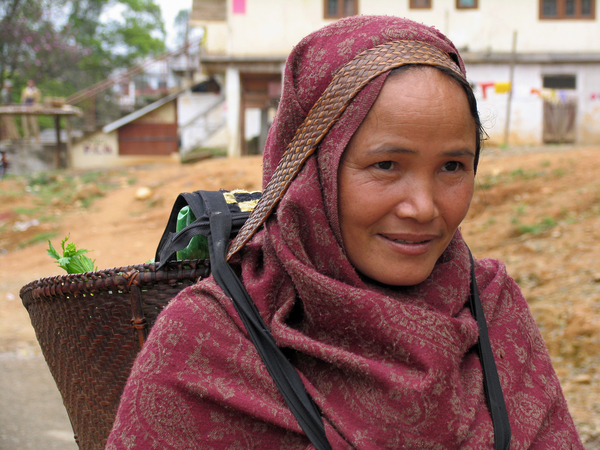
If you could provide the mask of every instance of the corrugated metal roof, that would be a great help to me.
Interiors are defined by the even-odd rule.
[[[600,53],[583,52],[581,53],[564,53],[556,52],[552,53],[548,52],[544,53],[539,52],[535,53],[516,53],[514,56],[516,64],[555,64],[600,63]],[[479,52],[467,52],[460,53],[465,64],[477,64],[481,63],[500,64],[509,63],[513,56],[510,52],[497,52],[493,53]]]
[[[121,118],[107,125],[102,128],[103,133],[109,133],[137,119],[167,103],[171,101],[176,98],[183,93],[187,89],[182,89],[175,92],[164,97],[157,101]]]

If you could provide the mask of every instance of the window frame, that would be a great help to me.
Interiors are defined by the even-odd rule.
[[[415,9],[419,10],[432,9],[433,5],[433,0],[425,0],[429,2],[429,6],[419,6],[415,4],[415,0],[409,0],[409,9]]]
[[[461,10],[478,9],[478,0],[474,0],[474,5],[472,6],[463,6],[460,4],[460,0],[456,0],[456,9]]]
[[[556,16],[545,16],[543,13],[543,6],[544,0],[538,0],[539,12],[539,20],[549,21],[560,20],[595,20],[596,16],[595,0],[590,0],[590,16],[582,16],[581,13],[582,0],[575,0],[575,15],[571,16],[566,15],[566,0],[556,0],[557,13]]]
[[[323,15],[324,19],[339,19],[344,17],[348,17],[344,14],[344,0],[337,0],[338,14],[334,15],[330,15],[328,12],[328,0],[323,0]],[[349,0],[354,3],[354,8],[355,12],[354,16],[359,14],[359,0]]]

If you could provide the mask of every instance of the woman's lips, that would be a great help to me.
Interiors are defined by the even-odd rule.
[[[404,254],[411,255],[420,255],[425,253],[430,250],[438,236],[434,234],[419,235],[407,234],[395,234],[379,234],[380,237],[390,246],[393,251]]]
[[[408,244],[421,244],[427,242],[427,240],[417,241],[413,241],[398,239],[392,239],[396,242]]]

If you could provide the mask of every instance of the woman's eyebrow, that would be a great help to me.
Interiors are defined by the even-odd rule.
[[[384,155],[387,154],[418,154],[418,151],[404,148],[390,147],[383,147],[379,148],[375,148],[367,151],[366,153],[373,155],[380,154]],[[456,150],[450,150],[442,153],[443,156],[452,157],[461,157],[468,156],[475,157],[475,153],[468,149],[460,149]]]
[[[374,155],[379,154],[396,154],[400,153],[405,154],[417,154],[417,151],[404,148],[392,147],[383,146],[383,147],[374,148],[366,151],[366,153]]]
[[[466,149],[462,149],[460,150],[456,150],[448,151],[443,153],[444,156],[458,157],[462,157],[467,156],[475,157],[475,153],[470,150]]]

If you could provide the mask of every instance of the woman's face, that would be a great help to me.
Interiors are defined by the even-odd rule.
[[[467,213],[474,191],[474,163],[476,147],[476,127],[463,89],[455,80],[435,68],[419,66],[389,76],[370,111],[350,141],[342,156],[338,173],[338,207],[342,239],[349,260],[361,274],[386,285],[416,285],[428,277]]]

